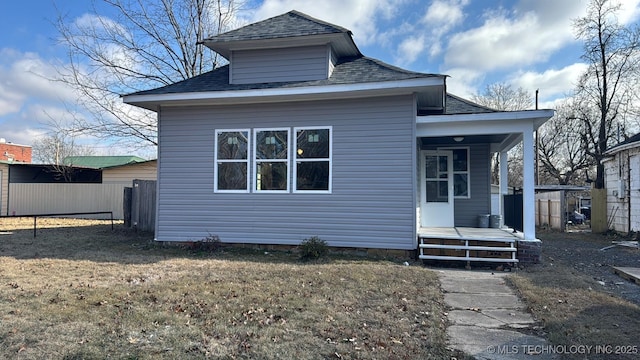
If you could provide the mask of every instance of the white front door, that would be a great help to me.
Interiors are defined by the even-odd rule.
[[[451,151],[439,151],[421,151],[420,159],[421,161],[421,193],[420,197],[421,215],[421,227],[454,227],[454,221],[453,174],[453,157]]]

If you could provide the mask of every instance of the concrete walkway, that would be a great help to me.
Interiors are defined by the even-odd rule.
[[[438,273],[442,288],[445,293],[445,302],[449,308],[448,318],[450,323],[447,333],[451,347],[462,351],[479,359],[534,359],[538,360],[555,359],[551,355],[546,340],[537,336],[531,335],[535,321],[511,288],[506,285],[504,278],[509,273],[450,269],[433,269]]]

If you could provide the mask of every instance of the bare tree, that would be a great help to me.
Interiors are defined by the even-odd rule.
[[[640,33],[637,27],[625,27],[618,20],[617,15],[620,10],[620,4],[610,0],[591,0],[587,8],[587,16],[574,20],[573,24],[577,39],[583,41],[584,48],[582,58],[588,63],[588,69],[580,79],[576,89],[574,112],[569,118],[575,118],[581,121],[581,141],[587,154],[592,157],[596,164],[595,188],[604,188],[604,167],[602,163],[605,150],[614,143],[619,129],[625,130],[625,116],[631,107],[638,76]]]
[[[75,173],[75,169],[71,166],[66,165],[63,160],[69,156],[85,156],[94,155],[94,149],[88,146],[79,144],[75,136],[62,129],[58,128],[48,134],[35,139],[32,144],[32,154],[34,162],[37,163],[51,165],[44,170],[51,172],[55,178],[67,182],[71,181]]]
[[[166,85],[192,77],[215,68],[221,59],[213,52],[199,44],[203,39],[227,30],[232,24],[241,4],[233,0],[160,0],[156,1],[130,0],[101,0],[102,4],[108,7],[116,13],[115,17],[100,16],[94,3],[94,14],[73,20],[59,14],[56,23],[60,41],[67,49],[68,60],[60,66],[57,80],[69,85],[78,92],[78,104],[82,110],[75,114],[72,127],[76,131],[102,138],[118,139],[134,146],[157,145],[157,123],[156,114],[123,104],[119,95]]]
[[[479,104],[496,110],[507,111],[515,111],[524,110],[530,108],[534,105],[531,94],[526,91],[522,88],[514,89],[510,84],[504,83],[496,83],[487,85],[484,91],[480,94],[473,95],[472,100]]]
[[[494,83],[487,86],[482,94],[472,95],[472,100],[479,104],[496,110],[505,111],[513,111],[524,110],[532,107],[533,103],[532,96],[522,88],[514,89],[511,85],[504,83]],[[508,170],[509,186],[521,186],[523,177],[522,142],[509,151]],[[498,183],[499,179],[499,154],[496,154],[492,159],[492,166],[491,177],[492,183]]]
[[[595,165],[593,158],[587,155],[581,134],[584,126],[582,121],[573,117],[574,109],[573,104],[567,102],[557,107],[555,115],[541,127],[538,133],[538,153],[541,164],[540,173],[541,183],[568,185],[582,183],[587,179],[587,171]]]
[[[35,139],[32,144],[32,154],[34,163],[57,165],[62,165],[65,157],[72,156],[89,156],[95,154],[94,148],[84,145],[78,143],[76,135],[71,134],[63,129],[59,127],[45,135]]]

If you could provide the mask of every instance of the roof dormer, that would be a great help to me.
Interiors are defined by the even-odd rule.
[[[229,84],[241,84],[320,80],[329,78],[339,58],[362,55],[353,41],[350,30],[310,17],[295,10],[287,13],[206,39],[202,43],[228,60],[230,64]]]

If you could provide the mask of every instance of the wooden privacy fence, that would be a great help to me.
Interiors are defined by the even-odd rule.
[[[156,197],[156,181],[150,180],[133,180],[132,187],[128,187],[124,189],[123,200],[123,207],[125,226],[132,227],[142,231],[155,231]]]
[[[563,231],[565,230],[566,220],[565,207],[566,209],[565,200],[565,195],[563,191],[554,191],[550,192],[540,193],[536,194],[536,226],[547,226],[552,229]]]

